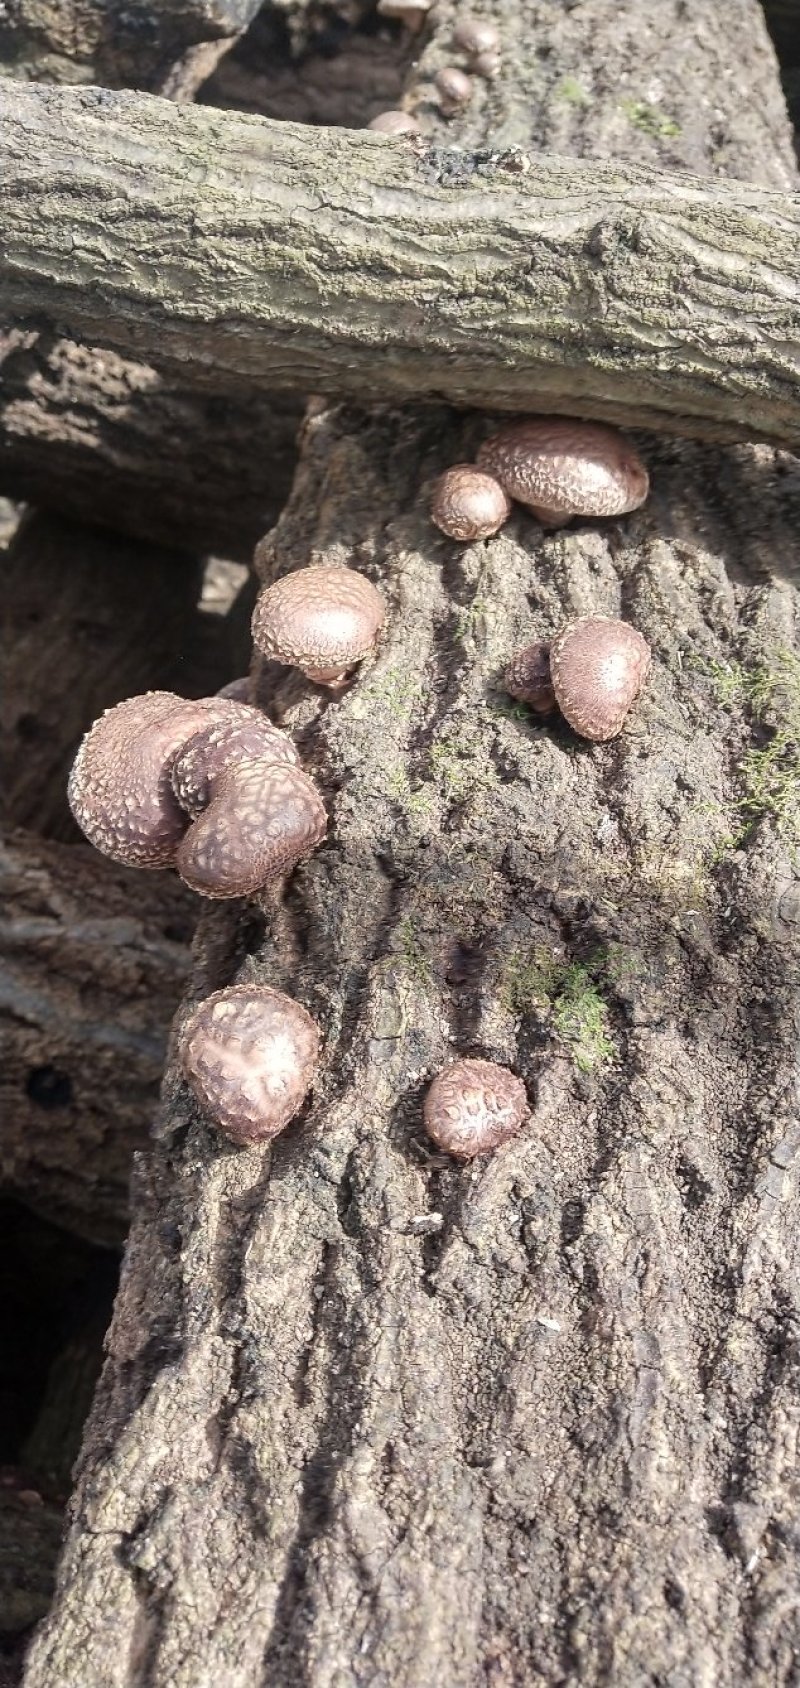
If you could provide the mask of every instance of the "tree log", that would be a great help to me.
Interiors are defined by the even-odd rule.
[[[188,976],[190,944],[198,901],[170,877],[138,874],[101,859],[85,845],[58,844],[17,829],[0,842],[0,1015],[3,1139],[0,1179],[6,1192],[20,1195],[32,1209],[95,1243],[120,1243],[127,1225],[131,1157],[143,1145],[157,1100],[169,1024]]]
[[[800,201],[762,186],[703,182],[629,162],[579,162],[493,148],[469,154],[337,131],[328,131],[324,148],[310,129],[128,94],[8,85],[0,128],[1,192],[0,309],[13,324],[31,317],[182,372],[217,390],[295,388],[396,399],[445,398],[453,403],[511,410],[553,409],[713,438],[753,438],[800,446]]]
[[[473,424],[449,411],[361,412],[345,407],[309,417],[293,499],[261,561],[276,572],[325,556],[352,558],[387,591],[391,620],[377,660],[333,703],[298,681],[269,695],[329,788],[331,839],[294,879],[274,925],[237,965],[237,917],[217,909],[204,922],[191,1000],[239,976],[277,984],[306,1002],[326,1031],[325,1064],[306,1115],[265,1155],[222,1147],[170,1068],[155,1144],[138,1165],[135,1217],[104,1375],[84,1445],[56,1604],[31,1653],[25,1688],[189,1688],[225,1683],[227,1688],[515,1688],[540,1683],[788,1688],[796,1673],[798,1536],[794,1493],[799,1243],[792,1198],[797,1176],[800,893],[793,836],[799,766],[786,725],[796,707],[800,508],[797,467],[767,450],[642,441],[653,471],[653,498],[634,518],[546,535],[522,512],[490,543],[459,548],[432,531],[427,514],[432,477],[472,448]],[[590,0],[575,9],[499,0],[488,10],[514,48],[504,72],[539,139],[569,123],[571,150],[594,157],[623,90],[652,103],[682,81],[710,155],[723,99],[732,143],[747,129],[751,170],[777,167],[770,129],[780,96],[766,77],[762,14],[749,0],[664,0],[643,43],[639,0]],[[646,695],[619,741],[596,748],[509,705],[498,681],[512,648],[588,610],[625,614],[652,639],[656,662]],[[464,1170],[429,1152],[419,1130],[425,1081],[457,1051],[506,1060],[527,1080],[534,1119],[515,1144]],[[455,8],[440,0],[440,21],[419,73],[447,55]],[[547,102],[575,55],[592,97]],[[672,133],[647,143],[673,155],[690,142]]]

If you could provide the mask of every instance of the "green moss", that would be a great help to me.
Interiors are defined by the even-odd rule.
[[[494,773],[481,758],[476,758],[473,748],[466,748],[454,737],[445,737],[433,742],[429,754],[430,768],[445,803],[450,804],[464,802],[479,786],[485,787],[495,783]]]
[[[424,787],[412,789],[406,770],[400,764],[387,770],[385,785],[387,795],[395,802],[411,817],[428,813],[431,808],[431,792]]]
[[[590,103],[590,97],[586,91],[576,79],[570,76],[565,76],[555,91],[555,97],[569,104],[576,106],[583,106]]]
[[[681,132],[681,125],[673,118],[648,102],[629,99],[621,102],[621,109],[633,127],[653,139],[664,139],[678,136]]]
[[[423,986],[429,984],[431,973],[430,962],[420,941],[413,918],[406,915],[400,922],[397,929],[397,948],[408,972],[416,984]]]
[[[800,845],[800,659],[793,651],[779,650],[771,664],[710,664],[708,669],[718,701],[724,708],[745,710],[751,715],[754,725],[770,734],[766,742],[745,750],[738,768],[739,793],[734,806],[741,824],[720,846],[716,857],[744,843],[760,819],[771,818],[780,834],[793,845]]]
[[[571,1049],[576,1066],[583,1072],[590,1072],[606,1064],[615,1054],[614,1044],[610,1033],[609,1010],[595,975],[597,961],[591,964],[558,962],[544,951],[536,949],[529,958],[513,957],[507,969],[501,992],[501,1001],[510,1012],[522,1015],[534,1007],[546,1010],[550,1015],[555,1032]]]

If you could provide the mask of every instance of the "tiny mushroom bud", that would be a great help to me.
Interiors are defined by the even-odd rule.
[[[556,705],[550,668],[550,645],[545,642],[535,642],[516,653],[505,672],[504,681],[505,688],[511,696],[527,704],[536,712],[544,714],[551,712]]]
[[[309,566],[283,577],[260,595],[253,614],[252,635],[255,644],[264,655],[301,669],[308,678],[320,684],[339,686],[350,669],[364,658],[373,647],[385,617],[385,602],[369,579],[346,566]]]
[[[311,1085],[319,1058],[320,1032],[315,1022],[302,1006],[284,994],[266,986],[240,985],[217,991],[202,1002],[184,1026],[178,1044],[179,1064],[191,1091],[222,1132],[240,1146],[268,1142],[281,1132],[298,1112]]]
[[[459,1159],[467,1159],[493,1149],[514,1135],[522,1125],[529,1111],[524,1084],[506,1068],[482,1059],[461,1059],[445,1068],[432,1082],[425,1098],[423,1116],[427,1134],[439,1148]]]
[[[371,131],[391,134],[414,133],[422,133],[421,124],[411,114],[399,109],[389,109],[379,114],[368,123],[367,128]]]
[[[435,484],[431,507],[431,519],[445,534],[454,539],[467,541],[485,539],[498,531],[511,513],[511,501],[499,482],[487,473],[470,464],[457,464],[443,473]]]
[[[646,499],[649,483],[647,472],[630,442],[618,430],[604,425],[557,417],[544,417],[515,421],[504,426],[484,442],[477,454],[478,464],[496,477],[512,497],[527,505],[549,525],[558,525],[576,515],[615,516],[638,507]]]
[[[435,78],[435,84],[440,97],[441,106],[444,111],[453,112],[468,103],[473,93],[473,84],[472,79],[455,66],[446,66],[439,71]]]
[[[453,38],[456,45],[469,56],[475,58],[483,54],[496,53],[499,43],[498,31],[493,24],[477,17],[465,16],[456,25]]]
[[[420,31],[433,4],[433,0],[378,0],[377,12],[380,16],[402,22],[408,31],[413,34]]]
[[[171,771],[172,786],[181,807],[194,819],[208,806],[214,782],[229,768],[239,762],[257,759],[279,763],[297,765],[299,761],[297,751],[288,736],[275,727],[261,711],[245,705],[238,705],[236,714],[206,726],[192,736],[177,755]]]
[[[314,782],[300,768],[261,757],[231,764],[210,784],[210,801],[183,838],[176,853],[176,865],[181,878],[198,894],[215,899],[250,896],[290,871],[323,841],[327,827],[327,814]]]
[[[604,617],[584,617],[567,625],[552,643],[550,656],[552,683],[557,703],[564,717],[578,734],[593,741],[605,741],[617,735],[648,674],[651,658],[650,648],[643,636],[629,624],[617,619]]]
[[[186,700],[168,692],[157,691],[129,698],[103,713],[84,737],[69,777],[68,796],[73,815],[89,841],[104,854],[125,865],[156,868],[172,866],[178,845],[188,823],[171,786],[171,769],[179,750],[196,731],[239,707],[227,699]]]
[[[487,81],[495,80],[501,71],[501,60],[499,54],[495,52],[485,52],[478,55],[474,60],[472,65],[473,71]]]

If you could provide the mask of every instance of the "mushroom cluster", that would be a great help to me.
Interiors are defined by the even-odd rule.
[[[453,33],[453,45],[466,62],[466,70],[457,64],[446,64],[437,71],[433,79],[440,112],[445,117],[453,116],[469,104],[474,92],[474,75],[491,82],[498,76],[501,66],[498,32],[492,23],[476,16],[467,15],[459,19]],[[410,34],[416,34],[422,29],[433,6],[433,0],[378,0],[377,12],[380,16],[401,22]],[[422,132],[422,126],[414,116],[401,109],[390,109],[375,116],[367,126],[369,130],[396,135]]]
[[[652,659],[649,645],[637,629],[620,619],[589,615],[567,623],[551,644],[539,640],[518,651],[505,671],[504,683],[509,694],[540,713],[548,713],[557,706],[575,732],[591,741],[603,742],[617,736],[647,677]]]
[[[476,465],[459,464],[442,475],[435,485],[431,508],[432,521],[452,539],[484,538],[498,531],[510,512],[512,499],[529,508],[545,528],[561,527],[576,517],[614,517],[640,507],[649,491],[648,473],[630,441],[614,427],[562,417],[539,417],[512,421],[493,433],[478,449]],[[494,525],[476,518],[475,513],[492,508]]]
[[[82,741],[69,778],[68,795],[73,815],[91,844],[120,864],[152,868],[175,867],[186,884],[205,897],[216,899],[252,895],[289,871],[321,842],[328,826],[324,806],[312,780],[299,766],[295,746],[258,709],[223,696],[189,701],[168,692],[153,692],[125,700],[100,716]]]

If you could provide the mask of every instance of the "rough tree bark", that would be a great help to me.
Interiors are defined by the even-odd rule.
[[[798,1537],[792,1463],[798,1426],[798,1235],[791,1204],[797,1174],[800,887],[790,832],[798,800],[798,468],[767,449],[641,441],[653,471],[653,499],[631,519],[546,535],[522,512],[489,544],[459,549],[432,532],[426,512],[431,477],[473,448],[477,425],[448,411],[342,409],[310,414],[292,501],[261,558],[275,572],[324,556],[352,559],[384,587],[392,612],[378,658],[335,703],[295,685],[268,695],[328,788],[331,840],[293,880],[278,924],[259,941],[238,911],[214,910],[204,921],[191,1000],[237,976],[277,983],[302,999],[325,1027],[326,1061],[308,1111],[267,1156],[226,1150],[214,1139],[170,1068],[154,1147],[138,1164],[135,1218],[104,1373],[85,1441],[55,1606],[30,1655],[26,1688],[323,1688],[521,1688],[531,1682],[769,1688],[796,1681]],[[750,0],[667,0],[644,17],[638,0],[587,0],[575,8],[495,0],[506,44],[503,79],[452,132],[468,146],[489,134],[499,100],[536,144],[728,169],[745,132],[747,174],[791,171],[791,146],[758,6]],[[508,707],[497,678],[514,644],[588,609],[625,613],[652,639],[656,660],[647,695],[620,741],[598,749]],[[529,1131],[484,1164],[460,1170],[425,1151],[418,1122],[424,1082],[456,1049],[506,1060],[525,1077],[535,1109]],[[455,7],[443,0],[419,76],[447,56]]]
[[[793,448],[800,443],[800,199],[758,186],[697,182],[626,161],[585,163],[493,148],[469,154],[331,130],[321,146],[317,130],[99,89],[55,89],[9,84],[0,124],[2,231],[0,309],[13,326],[31,318],[180,371],[211,390],[294,388],[393,400],[436,396],[457,404],[526,411],[535,389],[538,406],[717,439],[767,439]]]

